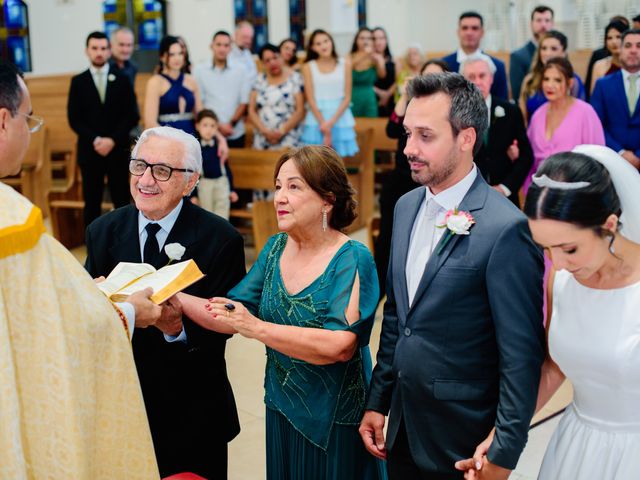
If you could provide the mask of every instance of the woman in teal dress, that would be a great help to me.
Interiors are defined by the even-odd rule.
[[[354,39],[351,50],[352,78],[352,104],[351,108],[352,112],[355,117],[378,117],[378,101],[375,92],[375,84],[378,79],[386,76],[385,60],[383,56],[374,50],[372,31],[366,27],[361,27],[357,33]]]
[[[365,246],[341,233],[355,218],[354,192],[348,181],[342,161],[334,150],[325,146],[307,146],[283,154],[276,167],[274,203],[281,232],[270,239],[248,274],[229,294],[229,298],[213,298],[210,303],[184,295],[181,299],[185,313],[202,326],[219,331],[236,332],[264,343],[267,348],[265,388],[267,447],[267,478],[298,480],[372,480],[385,478],[383,463],[366,453],[358,432],[372,367],[368,344],[378,299],[378,283],[373,258]]]

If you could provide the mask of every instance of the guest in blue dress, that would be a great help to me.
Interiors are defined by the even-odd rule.
[[[153,75],[147,83],[144,111],[144,129],[156,126],[170,126],[184,131],[191,134],[195,134],[195,126],[194,122],[195,114],[202,108],[197,83],[191,75],[183,72],[185,61],[184,49],[177,37],[167,36],[162,39],[159,50],[160,60],[159,72]]]
[[[378,282],[373,259],[367,247],[341,233],[355,218],[354,194],[341,159],[333,149],[325,146],[307,146],[284,153],[276,166],[275,205],[280,233],[271,238],[248,274],[229,294],[229,298],[214,298],[211,303],[180,294],[184,312],[204,327],[256,339],[267,346],[265,385],[267,448],[267,479],[318,480],[372,480],[385,478],[383,463],[367,453],[358,433],[372,368],[368,344],[378,300]]]
[[[567,57],[568,40],[564,34],[558,31],[552,30],[543,35],[539,43],[538,49],[535,55],[531,71],[526,75],[523,81],[519,103],[520,108],[527,123],[538,108],[548,101],[542,90],[542,82],[544,67],[549,59],[556,57]],[[586,90],[582,81],[578,75],[574,73],[573,77],[573,81],[570,87],[570,94],[575,98],[582,100],[586,100]]]
[[[309,38],[305,63],[302,68],[304,83],[304,92],[308,107],[307,113],[303,123],[302,143],[308,145],[324,145],[331,146],[342,156],[352,156],[358,152],[355,129],[355,120],[350,107],[352,96],[352,82],[351,61],[349,57],[339,58],[336,52],[333,38],[324,30],[315,30]]]

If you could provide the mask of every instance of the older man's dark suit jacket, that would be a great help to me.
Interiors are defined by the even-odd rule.
[[[531,238],[526,218],[513,204],[491,188],[478,176],[459,207],[476,218],[469,235],[455,235],[438,255],[436,247],[428,262],[416,293],[413,305],[409,306],[405,270],[412,226],[425,194],[424,187],[417,188],[401,198],[396,206],[391,257],[387,279],[387,295],[380,344],[366,408],[385,414],[390,412],[386,444],[392,452],[400,424],[404,423],[412,457],[422,471],[462,479],[462,473],[455,470],[454,462],[472,455],[478,443],[496,426],[496,437],[488,453],[490,461],[507,468],[514,468],[527,439],[529,424],[534,411],[544,352],[544,338],[542,322],[542,290],[543,256]]]
[[[518,193],[528,174],[533,163],[533,155],[530,143],[527,136],[521,112],[517,106],[492,96],[490,125],[485,141],[474,159],[483,176],[489,185],[495,185],[504,184],[511,192],[509,198],[515,205],[519,206]],[[507,148],[517,139],[520,155],[514,162],[507,156]],[[496,108],[500,113],[504,112],[504,116],[496,116]]]
[[[187,337],[187,344],[180,342],[168,343],[158,328],[135,329],[133,337],[133,349],[161,474],[163,477],[183,471],[192,471],[208,478],[227,478],[219,473],[223,467],[217,456],[217,446],[224,445],[239,433],[239,425],[234,398],[227,376],[224,354],[227,336],[201,328],[186,317],[182,318]],[[179,215],[165,243],[180,243],[187,249],[182,260],[193,259],[206,277],[186,289],[186,293],[206,298],[225,294],[243,278],[246,270],[242,238],[228,222],[185,200]],[[141,262],[141,257],[138,230],[138,210],[131,204],[100,217],[87,228],[87,258],[85,267],[92,276],[108,275],[119,262]],[[163,251],[159,267],[166,266],[168,259]],[[226,472],[226,456],[224,466]]]

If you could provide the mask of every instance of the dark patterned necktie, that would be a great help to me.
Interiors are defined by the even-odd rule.
[[[145,229],[147,233],[147,238],[144,245],[143,254],[144,258],[143,259],[144,263],[150,264],[156,268],[159,268],[158,262],[160,261],[160,249],[158,241],[156,237],[157,232],[161,229],[160,225],[156,223],[150,223],[146,225]]]

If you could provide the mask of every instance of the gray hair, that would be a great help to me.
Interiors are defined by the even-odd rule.
[[[455,138],[462,130],[468,128],[474,128],[476,135],[476,140],[473,151],[474,156],[481,147],[484,133],[488,127],[488,114],[486,104],[478,88],[472,83],[466,80],[461,74],[446,72],[417,76],[410,81],[407,88],[409,99],[424,97],[440,93],[446,94],[451,100],[449,115],[449,121]]]
[[[477,62],[482,62],[486,63],[492,75],[495,75],[497,69],[495,64],[491,58],[491,57],[487,55],[482,53],[478,53],[470,56],[465,59],[460,65],[458,73],[464,76],[464,70],[467,65]]]
[[[149,138],[154,136],[173,140],[181,143],[184,148],[184,167],[193,170],[199,175],[202,171],[202,156],[200,143],[194,136],[183,131],[169,126],[159,126],[144,130],[138,139],[132,151],[131,158],[136,158],[140,148]],[[188,181],[193,174],[186,172],[185,177]]]
[[[130,34],[135,37],[134,33],[131,28],[130,28],[126,26],[119,26],[119,27],[113,30],[110,35],[110,40],[112,43],[114,39],[117,34],[122,32]]]

